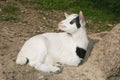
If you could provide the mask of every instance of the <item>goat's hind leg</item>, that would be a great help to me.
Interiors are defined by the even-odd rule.
[[[61,72],[61,68],[56,66],[57,65],[54,65],[52,60],[49,58],[49,59],[45,57],[45,55],[42,57],[38,57],[40,58],[35,57],[37,58],[33,60],[30,60],[28,64],[36,69],[40,71],[51,73],[60,73]],[[47,62],[43,60],[45,60],[46,58]]]

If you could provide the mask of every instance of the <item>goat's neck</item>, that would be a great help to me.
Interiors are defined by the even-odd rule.
[[[79,40],[84,38],[88,38],[87,37],[86,29],[84,27],[80,27],[82,28],[78,29],[78,31],[71,34],[74,39]]]
[[[83,28],[81,27],[78,31],[72,34],[72,37],[78,47],[80,47],[86,50],[87,48],[88,43],[88,39],[87,34],[85,28]]]

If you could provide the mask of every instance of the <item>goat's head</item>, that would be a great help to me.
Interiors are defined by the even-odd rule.
[[[82,27],[85,27],[85,20],[82,12],[81,10],[78,16],[78,14],[74,14],[68,15],[66,12],[65,15],[66,19],[61,21],[58,25],[59,29],[68,33],[73,33]]]

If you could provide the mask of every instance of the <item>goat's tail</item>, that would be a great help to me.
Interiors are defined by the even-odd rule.
[[[29,62],[28,58],[27,58],[22,54],[24,53],[19,53],[16,60],[16,63],[22,65],[27,64]]]

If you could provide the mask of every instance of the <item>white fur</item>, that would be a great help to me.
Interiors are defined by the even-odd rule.
[[[78,16],[78,14],[74,14],[67,16],[65,20],[61,21],[58,25],[61,30],[65,31],[66,32],[54,33],[46,33],[37,35],[33,37],[27,41],[26,42],[23,46],[17,57],[16,63],[21,65],[26,63],[28,58],[29,61],[29,65],[34,67],[38,70],[45,72],[50,72],[57,73],[61,71],[60,67],[54,66],[56,63],[57,62],[61,62],[59,63],[75,66],[79,66],[77,65],[81,62],[82,58],[79,58],[76,53],[76,47],[80,47],[86,50],[87,50],[88,42],[88,40],[85,28],[85,20],[82,24],[80,21],[81,27],[78,29],[77,30],[76,24],[72,24],[72,25],[69,23],[72,19]],[[82,14],[81,11],[80,14]]]

